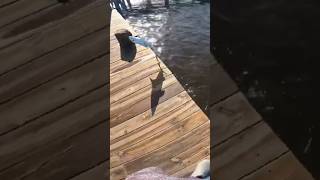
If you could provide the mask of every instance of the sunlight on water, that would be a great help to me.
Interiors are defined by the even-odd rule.
[[[210,52],[210,3],[201,3],[198,1],[170,1],[170,7],[166,9],[163,5],[163,1],[152,1],[155,7],[149,8],[145,8],[145,1],[131,1],[134,6],[133,10],[129,14],[128,21],[138,35],[150,43],[151,43],[154,51],[165,63],[176,76],[181,83],[195,100],[198,105],[203,109],[208,106],[209,102],[211,89],[210,84],[210,67],[216,62]]]

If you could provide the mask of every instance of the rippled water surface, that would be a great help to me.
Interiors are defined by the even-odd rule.
[[[187,90],[201,108],[207,111],[209,102],[208,100],[210,85],[209,79],[210,67],[216,62],[210,52],[210,3],[201,3],[197,1],[190,2],[174,1],[170,1],[170,8],[165,8],[162,1],[158,2],[152,1],[154,3],[154,7],[146,8],[146,1],[132,1],[133,9],[129,14],[127,19],[136,32],[141,37],[145,38],[148,42],[152,43],[153,49],[157,55],[161,58]]]

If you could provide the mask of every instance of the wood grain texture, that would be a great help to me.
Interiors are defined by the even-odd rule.
[[[170,143],[163,147],[134,161],[128,162],[123,165],[115,167],[110,169],[110,173],[111,177],[115,174],[118,179],[123,178],[127,175],[147,167],[154,166],[158,166],[162,168],[167,172],[169,172],[169,169],[175,166],[181,166],[183,159],[176,160],[175,157],[176,156],[199,143],[199,140],[205,139],[210,131],[210,125],[209,120],[202,125],[186,134],[176,139]],[[209,147],[209,142],[202,146]],[[200,158],[195,161],[201,160]],[[189,171],[190,174],[193,171]],[[173,173],[175,172],[170,172]]]
[[[174,118],[177,115],[173,115],[179,113],[184,112],[183,108],[190,111],[190,107],[194,106],[195,105],[191,102],[191,99],[186,92],[182,92],[174,97],[160,104],[159,104],[157,113],[156,114],[152,116],[152,114],[148,111],[142,113],[135,117],[128,120],[123,123],[116,126],[110,129],[110,141],[111,143],[115,143],[131,135],[131,133],[138,132],[144,127],[148,125],[149,126],[153,125],[154,124],[159,124],[158,119],[164,118],[168,118],[168,116],[172,116],[172,114]],[[195,109],[199,110],[200,109],[195,108]]]
[[[193,164],[192,164],[186,167],[185,167],[182,169],[173,174],[173,176],[178,177],[190,177],[190,176],[196,167],[198,162]],[[210,159],[210,156],[206,156],[208,157],[202,158],[205,159]]]
[[[63,47],[67,43],[80,39],[81,37],[96,31],[105,27],[106,26],[105,9],[105,5],[103,1],[97,0],[87,6],[85,10],[81,11],[78,16],[73,16],[62,23],[56,25],[50,28],[44,29],[36,35],[34,35],[29,38],[25,39],[5,48],[0,51],[0,59],[2,59],[0,70],[0,74],[4,74],[18,66],[24,64],[42,56],[47,53],[51,52],[56,49]]]
[[[9,179],[14,180],[23,179],[27,180],[42,179],[54,180],[59,179],[68,179],[106,160],[107,160],[107,147],[105,142],[107,141],[106,133],[107,129],[107,122],[105,121],[89,129],[82,133],[62,141],[57,141],[50,145],[43,146],[32,152],[28,158],[22,160],[4,171],[0,172],[0,179]]]
[[[47,0],[35,0],[31,1],[27,0],[19,0],[17,2],[0,9],[0,17],[7,17],[5,18],[1,18],[0,21],[0,28],[8,24],[18,20],[35,12],[36,11],[47,8],[58,3],[57,1]]]
[[[102,29],[102,30],[92,34],[66,46],[63,48],[41,57],[36,60],[10,72],[0,77],[0,84],[6,85],[0,87],[0,97],[1,103],[13,98],[26,92],[36,87],[60,76],[69,71],[85,64],[95,59],[107,54],[106,47],[107,46],[106,29]],[[104,58],[107,60],[110,57],[108,56]]]
[[[277,159],[267,164],[267,165],[262,168],[255,171],[249,175],[242,178],[240,179],[243,180],[257,180],[255,179],[264,180],[313,180],[313,178],[311,174],[305,169],[291,152],[288,152],[283,155]]]
[[[40,9],[33,13],[9,24],[1,28],[0,29],[0,49],[11,45],[35,35],[39,34],[43,31],[49,28],[52,28],[75,17],[88,10],[87,5],[97,0],[71,0],[66,4],[58,3],[54,0],[50,3],[55,5],[47,7],[49,8]],[[109,14],[105,14],[107,18]]]
[[[98,89],[68,104],[63,107],[28,124],[18,129],[0,137],[0,170],[4,169],[12,165],[29,156],[32,151],[40,147],[49,145],[58,140],[63,140],[77,134],[86,129],[104,120],[107,120],[109,116],[109,106],[106,98],[108,95],[107,86]]]
[[[40,179],[44,180],[95,177],[108,177],[102,171],[103,165],[108,159],[107,135],[110,116],[108,99],[109,79],[108,75],[110,51],[109,40],[111,11],[108,12],[104,0],[71,0],[67,3],[59,3],[55,0],[32,1],[24,0],[1,0],[0,5],[0,97],[0,179],[6,180],[25,179]]]
[[[19,1],[17,0],[1,0],[0,2],[0,6],[1,8],[13,3],[16,1]]]
[[[184,168],[208,155],[210,144],[209,138],[210,132],[210,124],[209,120],[184,89],[172,73],[161,60],[158,61],[154,53],[150,50],[137,45],[137,52],[135,58],[132,62],[121,61],[119,45],[113,34],[117,29],[122,28],[131,29],[115,11],[112,15],[110,38],[110,93],[111,97],[110,118],[110,149],[111,153],[110,160],[110,166],[111,170],[110,175],[111,179],[123,179],[129,174],[149,166],[160,166],[168,173],[172,174]],[[176,156],[184,163],[178,163],[172,160]],[[154,97],[158,97],[158,102],[154,106],[152,103]],[[156,107],[154,113],[151,112],[154,107]]]
[[[93,168],[78,175],[70,179],[71,180],[91,180],[89,179],[96,180],[108,180],[109,178],[109,161],[106,161],[101,164],[98,165]]]
[[[150,153],[162,147],[191,131],[197,127],[203,124],[205,120],[200,114],[203,112],[199,111],[186,118],[182,119],[175,125],[170,128],[164,130],[155,135],[138,142],[127,148],[122,149],[111,154],[110,158],[111,160],[111,168],[118,166],[123,163],[131,161]]]
[[[209,104],[212,105],[231,95],[237,91],[238,91],[238,88],[234,81],[230,78],[230,77],[223,69],[219,64],[215,64],[212,68],[211,80],[211,84]]]
[[[110,126],[111,128],[137,115],[149,110],[150,112],[152,107],[151,100],[151,95],[150,90],[142,95],[137,97],[138,98],[144,95],[148,96],[147,97],[138,101],[139,102],[133,101],[125,102],[118,105],[112,105],[110,109]],[[161,103],[178,94],[184,90],[182,86],[178,83],[174,83],[166,88],[164,88],[164,95],[159,98],[159,103]]]
[[[213,167],[213,178],[217,179],[232,180],[239,178],[249,173],[254,170],[258,167],[262,166],[280,155],[289,150],[264,122],[261,122],[256,125],[245,131],[231,138],[224,143],[212,149]]]
[[[101,86],[107,83],[107,79],[105,75],[106,61],[106,57],[104,56],[79,68],[69,72],[67,74],[47,83],[42,86],[27,93],[14,100],[0,106],[0,112],[2,120],[0,123],[0,133],[2,134],[21,126],[61,106],[68,102]]]
[[[210,118],[213,124],[213,130],[211,135],[214,139],[212,146],[216,145],[236,134],[258,122],[262,120],[262,118],[249,103],[245,97],[240,91],[221,102],[211,107],[210,112],[211,117]]]

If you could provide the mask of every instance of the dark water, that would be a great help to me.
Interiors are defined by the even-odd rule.
[[[145,8],[147,2],[143,1],[132,1],[134,10],[130,12],[129,16],[127,19],[137,33],[151,43],[156,54],[161,58],[182,84],[197,103],[203,110],[208,110],[209,101],[208,101],[210,80],[208,74],[210,74],[210,67],[216,62],[210,52],[210,4],[197,1],[170,1],[170,7],[166,9],[163,5],[163,1],[152,1],[154,7],[149,8]]]

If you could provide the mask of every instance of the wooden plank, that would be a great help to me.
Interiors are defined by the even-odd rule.
[[[264,122],[261,122],[256,125],[252,127],[244,132],[234,137],[222,144],[212,149],[212,159],[214,163],[213,170],[213,179],[217,179],[232,180],[237,179],[247,174],[258,167],[263,165],[277,157],[287,151],[289,150]]]
[[[110,83],[113,85],[121,81],[123,81],[127,78],[139,73],[146,71],[147,72],[154,67],[157,69],[157,72],[163,71],[164,75],[166,73],[168,73],[164,70],[167,69],[165,65],[162,63],[160,63],[160,67],[158,63],[153,60],[155,59],[149,59],[151,60],[136,63],[134,66],[130,66],[126,68],[114,73],[115,74],[110,74]],[[150,71],[153,72],[154,74],[154,71]],[[161,69],[159,68],[161,67]]]
[[[38,150],[33,152],[32,155],[4,171],[0,172],[0,179],[6,179],[15,180],[22,179],[26,180],[43,179],[49,180],[66,179],[70,178],[107,160],[107,147],[105,142],[107,142],[106,133],[108,127],[106,120],[103,123],[91,128],[84,132],[63,141],[59,141],[47,146],[41,146]]]
[[[150,78],[148,83],[147,81],[148,86],[150,83],[150,86],[145,87],[147,88],[142,88],[129,95],[124,98],[120,99],[116,97],[118,100],[112,104],[113,108],[112,109],[113,113],[111,113],[111,117],[113,117],[113,115],[117,113],[117,109],[122,110],[118,108],[126,108],[127,104],[132,103],[138,102],[144,99],[153,95],[152,88],[155,90],[162,90],[170,86],[175,83],[177,83],[174,76],[172,74],[165,77],[164,77],[163,81],[151,85],[151,81]],[[112,94],[110,95],[114,96],[117,94]]]
[[[210,105],[212,105],[225,98],[228,96],[232,95],[234,93],[238,90],[238,87],[223,69],[219,64],[214,64],[212,68],[211,81],[210,88],[211,86],[210,93],[210,97],[209,101]]]
[[[71,19],[89,9],[85,8],[87,4],[91,3],[96,0],[71,0],[66,4],[62,4],[52,1],[52,3],[58,3],[55,5],[49,6],[48,8],[42,9],[22,18],[17,21],[15,21],[10,24],[0,28],[0,49],[18,42],[31,37],[37,34],[41,34],[41,32],[54,27],[69,19]],[[107,12],[106,17],[111,16]]]
[[[199,143],[199,140],[205,139],[210,133],[210,123],[207,119],[203,125],[196,128],[188,132],[184,135],[177,138],[165,146],[149,154],[147,154],[140,158],[125,164],[116,168],[110,169],[110,174],[112,178],[116,173],[118,178],[124,178],[126,174],[130,174],[137,171],[147,167],[155,166],[159,166],[162,168],[166,168],[163,166],[161,166],[162,163],[170,161],[177,155]]]
[[[139,61],[138,60],[131,63],[133,64],[125,68],[122,68],[116,72],[110,73],[110,82],[113,83],[124,79],[139,72],[144,71],[152,66],[157,65],[159,70],[161,70],[160,68],[161,67],[163,69],[167,67],[161,62],[156,61],[156,58],[153,57],[153,55],[149,55],[141,58],[143,60]],[[111,63],[110,68],[114,65],[112,64]],[[159,66],[160,64],[160,67]]]
[[[44,9],[56,4],[58,4],[58,2],[57,1],[47,0],[35,0],[31,1],[27,0],[19,0],[17,2],[0,9],[0,17],[7,17],[5,18],[0,18],[0,28],[26,16],[42,9]]]
[[[168,161],[168,164],[163,163],[161,165],[165,171],[169,173],[170,174],[174,174],[190,166],[191,165],[196,164],[200,162],[200,160],[207,158],[210,159],[210,139],[209,137],[202,140],[197,143],[199,144],[197,144],[183,152],[173,158],[171,158],[171,161]]]
[[[24,64],[33,60],[60,47],[64,46],[65,44],[76,40],[87,34],[94,32],[106,26],[106,21],[105,2],[101,0],[98,0],[93,3],[87,6],[85,11],[84,9],[79,15],[73,16],[62,23],[50,28],[42,30],[37,36],[32,36],[26,39],[1,50],[0,53],[0,59],[2,59],[0,69],[0,74],[4,74],[22,64]],[[59,32],[65,32],[63,33],[57,33]]]
[[[0,104],[6,101],[24,93],[40,85],[60,76],[65,73],[71,70],[91,61],[95,58],[99,57],[106,54],[107,38],[105,34],[105,28],[104,30],[99,31],[80,40],[70,44],[65,47],[44,56],[4,75],[0,77],[0,83],[4,86],[0,86]],[[107,55],[106,60],[109,58]]]
[[[143,129],[146,125],[150,125],[156,123],[158,119],[163,118],[169,113],[176,114],[180,109],[184,109],[184,108],[188,109],[188,107],[186,107],[187,103],[190,103],[191,99],[185,91],[177,95],[158,105],[157,109],[157,113],[153,115],[148,111],[142,113],[110,129],[110,143],[112,144],[117,142],[120,140],[124,139],[129,136],[131,136],[131,132],[132,133],[136,132]]]
[[[139,81],[145,78],[149,78],[151,76],[160,72],[159,66],[158,65],[154,65],[150,67],[149,67],[146,69],[135,74],[130,75],[132,76],[124,77],[123,79],[116,82],[113,82],[111,87],[110,88],[110,93],[112,94],[116,93],[121,90],[133,85],[137,81]],[[169,75],[173,73],[166,68],[162,68],[163,71],[165,75]],[[112,78],[111,81],[113,81]]]
[[[22,126],[30,121],[51,111],[78,97],[91,91],[100,86],[106,84],[108,80],[105,75],[107,65],[106,64],[106,55],[96,60],[70,72],[58,78],[15,99],[14,100],[0,106],[0,112],[2,120],[0,123],[0,134],[3,134],[9,131]]]
[[[137,102],[135,101],[126,102],[124,105],[120,104],[116,106],[117,105],[112,105],[110,109],[110,126],[111,128],[139,114],[140,114],[145,111],[151,110],[151,95],[144,99]],[[178,94],[184,90],[182,86],[178,83],[175,83],[163,89],[164,93],[159,99],[158,104],[159,104],[174,96]]]
[[[144,126],[139,128],[140,130],[133,132],[128,136],[127,136],[116,142],[111,143],[110,148],[111,152],[117,152],[130,147],[144,140],[154,136],[159,133],[173,127],[174,126],[178,123],[182,121],[189,116],[190,116],[199,111],[199,109],[194,103],[189,101],[189,102],[183,105],[181,109],[177,110],[171,114],[167,114],[167,115],[168,116],[157,119],[154,123],[151,122]]]
[[[102,121],[108,119],[109,115],[109,105],[106,98],[108,95],[108,85],[93,91],[93,92],[78,99],[53,112],[42,117],[18,129],[0,137],[0,171],[28,157],[32,151],[39,149],[39,147],[45,146],[57,141],[61,141],[70,137]]]
[[[190,177],[190,176],[195,169],[199,161],[198,159],[197,163],[192,164],[180,170],[173,174],[173,176],[178,177]],[[208,157],[204,157],[203,159],[210,159],[210,156],[206,156]]]
[[[111,44],[110,55],[111,59],[110,90],[111,98],[110,121],[111,133],[110,131],[111,169],[110,175],[111,179],[123,179],[129,174],[146,167],[155,166],[161,166],[173,169],[176,171],[183,167],[170,158],[183,158],[185,166],[199,160],[202,156],[208,156],[209,146],[210,123],[205,115],[201,110],[193,101],[174,76],[160,60],[160,69],[155,55],[151,50],[147,49],[141,51],[141,56],[136,58],[133,62],[129,63],[120,60],[119,45],[112,33],[121,28],[129,28],[128,24],[114,10],[112,16],[110,40]],[[164,95],[160,98],[155,113],[151,113],[151,100],[155,93],[160,96],[160,90],[164,91]],[[151,83],[150,79],[158,78],[161,68],[166,73],[162,75],[165,79],[161,82]]]
[[[214,138],[212,146],[214,146],[229,138],[233,135],[238,133],[243,130],[262,120],[262,118],[249,103],[244,95],[240,92],[239,92],[219,103],[210,108],[210,112],[211,116],[210,118],[213,122],[213,128],[211,136]]]
[[[197,127],[205,123],[206,119],[202,115],[202,111],[197,111],[190,116],[174,123],[172,127],[165,130],[147,139],[145,139],[127,148],[115,152],[111,152],[110,156],[111,162],[111,168],[118,166],[121,164],[134,160],[160,148],[180,137],[191,131]]]
[[[1,8],[13,3],[16,1],[19,1],[17,0],[1,0],[0,2],[0,6]]]
[[[71,178],[70,180],[104,180],[108,180],[109,178],[109,161],[105,161],[105,162],[91,169],[80,174],[75,177]]]
[[[255,179],[264,180],[312,180],[314,179],[310,173],[303,167],[293,154],[293,153],[289,151],[277,159],[269,163],[268,164],[247,176],[246,176],[240,179],[243,180],[257,180]]]
[[[110,32],[113,34],[116,30],[124,28],[129,30],[130,32],[134,33],[133,28],[130,26],[129,25],[122,17],[119,13],[115,12],[114,13],[113,11],[111,19],[112,17]],[[115,11],[117,10],[112,10]]]
[[[122,60],[121,61],[121,57],[120,50],[116,48],[115,49],[111,49],[110,47],[110,58],[111,56],[110,60],[111,64],[118,62],[118,63],[125,62],[127,62]],[[137,45],[136,47],[137,51],[135,58],[136,57],[141,57],[146,54],[150,54],[150,51],[146,48],[142,46]]]
[[[151,85],[152,85],[150,79],[156,79],[156,78],[158,75],[158,73],[155,73],[147,77],[137,81],[137,82],[133,84],[129,87],[125,89],[125,88],[118,91],[112,94],[112,95],[110,98],[110,104],[116,103],[118,101],[136,92],[137,91],[142,91],[142,89],[150,89]],[[164,75],[164,78],[169,78],[169,76],[172,75],[170,71],[170,74],[169,73]]]
[[[130,67],[135,68],[137,68],[138,67],[133,65],[139,64],[137,65],[148,64],[157,64],[156,60],[155,62],[154,60],[155,56],[153,54],[149,54],[149,55],[142,56],[140,57],[136,57],[136,58],[133,62],[129,62],[123,61],[122,60],[115,63],[111,64],[110,69],[110,73],[111,75],[121,71],[124,70],[127,72]]]
[[[155,73],[163,72],[163,74],[172,74],[165,66],[161,65],[161,69],[160,70],[159,65],[153,62],[147,61],[149,62],[141,63],[139,68],[133,68],[128,71],[128,69],[125,70],[127,71],[120,71],[112,77],[110,77],[110,82],[112,85],[110,88],[111,95],[114,92],[118,91],[123,88],[127,87],[135,82],[147,77]]]

